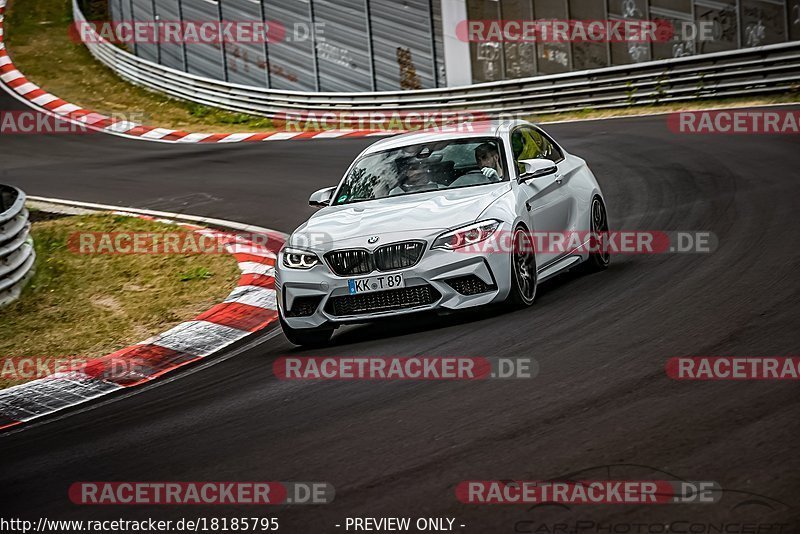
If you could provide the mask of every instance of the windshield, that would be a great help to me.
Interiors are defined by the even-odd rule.
[[[509,180],[500,140],[496,138],[472,138],[439,141],[413,145],[368,155],[356,161],[337,192],[333,205],[339,205],[424,192],[489,184]]]

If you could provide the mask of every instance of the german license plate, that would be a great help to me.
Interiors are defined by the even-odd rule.
[[[365,278],[355,279],[348,280],[349,290],[351,295],[367,293],[387,290],[401,288],[405,287],[404,279],[402,274],[392,274],[390,275],[384,275]]]

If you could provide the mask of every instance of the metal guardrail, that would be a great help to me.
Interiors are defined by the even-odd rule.
[[[35,253],[30,233],[29,211],[25,208],[25,194],[17,188],[0,184],[0,306],[4,306],[17,298],[32,273],[35,260]]]
[[[85,44],[93,55],[127,81],[174,97],[224,109],[273,117],[291,111],[316,112],[430,111],[445,112],[471,111],[495,115],[506,113],[529,114],[577,111],[588,109],[605,109],[723,97],[777,93],[800,89],[800,41],[621,66],[450,88],[409,91],[341,93],[283,91],[228,83],[183,72],[138,57],[98,37]],[[75,22],[86,21],[76,1],[72,1]]]

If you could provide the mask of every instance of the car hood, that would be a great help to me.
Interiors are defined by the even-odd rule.
[[[420,237],[432,233],[436,233],[475,221],[488,207],[510,189],[510,183],[504,183],[428,192],[345,205],[327,207],[319,211],[293,233],[289,242],[290,246],[300,246],[313,249],[324,248],[332,242],[342,245],[359,238],[381,236],[380,243]]]

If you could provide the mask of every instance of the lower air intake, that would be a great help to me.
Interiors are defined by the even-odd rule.
[[[441,294],[429,285],[417,286],[385,291],[355,295],[331,297],[326,306],[326,311],[334,316],[348,316],[398,310],[431,305],[440,298]]]
[[[307,317],[313,315],[317,309],[323,297],[321,296],[308,296],[304,297],[298,297],[293,300],[291,309],[286,310],[285,315],[288,317]]]
[[[497,288],[493,285],[489,285],[475,275],[470,275],[466,276],[446,280],[446,283],[459,293],[466,296],[475,295],[492,291]]]

